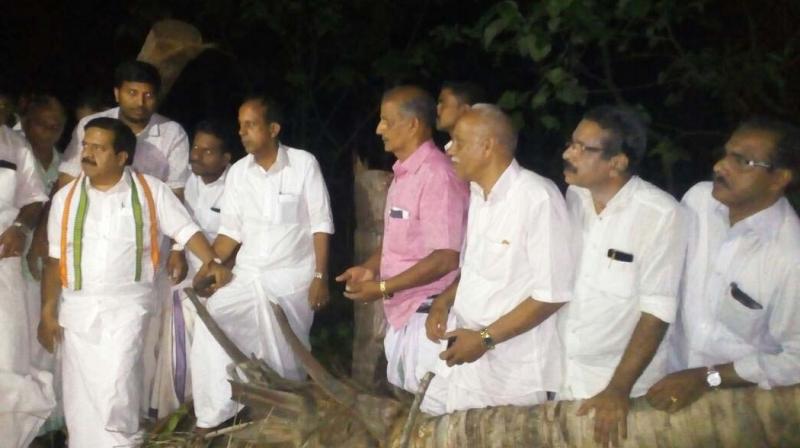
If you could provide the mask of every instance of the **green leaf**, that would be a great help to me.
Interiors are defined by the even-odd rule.
[[[525,125],[525,120],[522,112],[520,111],[516,111],[512,113],[511,113],[510,117],[511,119],[513,128],[519,130],[517,129],[522,129]]]
[[[503,109],[510,110],[516,108],[518,104],[518,91],[508,90],[510,91],[504,91],[500,97],[497,102],[497,106]]]
[[[563,84],[556,92],[556,97],[565,104],[573,105],[574,104],[584,104],[587,96],[586,88],[574,81]]]
[[[541,123],[545,128],[549,130],[553,130],[557,129],[560,125],[559,120],[555,116],[549,115],[542,115],[539,119]]]
[[[539,90],[533,97],[531,101],[531,106],[534,110],[540,108],[545,105],[547,101],[551,95],[551,91],[549,85],[545,84]]]
[[[506,29],[509,23],[506,19],[501,17],[495,20],[488,25],[484,31],[483,36],[483,40],[484,48],[489,48],[491,44],[494,40],[502,31]]]
[[[545,76],[548,81],[554,85],[557,86],[564,82],[567,77],[567,73],[563,68],[559,67],[555,67],[547,72]]]

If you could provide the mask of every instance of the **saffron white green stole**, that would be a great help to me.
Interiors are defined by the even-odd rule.
[[[87,191],[89,179],[83,173],[73,183],[66,197],[61,222],[61,227],[59,271],[62,287],[66,288],[70,286],[70,281],[73,290],[80,290],[83,284],[82,269],[83,241],[86,217],[90,203]],[[127,175],[130,179],[131,201],[133,219],[130,225],[134,226],[136,247],[135,271],[132,279],[137,282],[141,280],[142,274],[142,260],[144,249],[145,228],[144,219],[145,213],[149,218],[150,257],[155,273],[159,262],[159,244],[156,206],[153,197],[152,192],[143,175],[127,169],[123,176]],[[146,205],[145,209],[140,194],[140,189],[143,194]],[[71,258],[68,249],[70,244],[72,248]],[[74,200],[77,193],[77,201]]]

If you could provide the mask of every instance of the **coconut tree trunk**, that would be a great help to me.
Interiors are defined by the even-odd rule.
[[[379,170],[368,170],[356,164],[354,188],[356,224],[355,237],[355,263],[364,262],[381,244],[383,229],[383,219],[386,196],[393,173]],[[352,364],[352,379],[370,390],[378,390],[385,381],[385,358],[383,348],[383,340],[386,328],[386,322],[381,301],[354,305],[354,334]]]

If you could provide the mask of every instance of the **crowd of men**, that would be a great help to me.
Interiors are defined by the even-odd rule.
[[[359,303],[382,300],[389,327],[385,339],[388,382],[414,394],[428,371],[434,374],[420,407],[431,415],[498,405],[530,406],[549,400],[584,400],[577,414],[593,418],[596,440],[605,446],[627,436],[626,419],[631,398],[645,396],[653,407],[673,413],[718,388],[751,385],[767,388],[800,383],[800,219],[784,195],[800,183],[800,130],[791,124],[768,118],[747,119],[732,132],[713,171],[713,181],[694,185],[681,201],[636,175],[647,148],[647,129],[636,112],[621,106],[599,106],[586,112],[563,149],[564,179],[569,186],[564,195],[553,182],[516,162],[517,132],[503,110],[485,102],[480,89],[469,83],[444,84],[437,101],[419,86],[396,86],[383,94],[377,133],[397,160],[386,201],[383,242],[369,258],[337,276],[347,298]],[[181,292],[194,279],[212,317],[241,350],[264,360],[283,377],[300,381],[307,376],[279,330],[272,304],[278,304],[306,347],[314,314],[329,302],[328,249],[333,227],[328,191],[314,155],[281,143],[282,109],[266,95],[247,96],[238,111],[238,138],[248,155],[235,162],[236,132],[215,119],[199,123],[190,139],[180,124],[156,113],[161,79],[153,66],[132,60],[116,68],[114,93],[118,106],[81,118],[62,157],[54,148],[65,124],[65,108],[52,96],[31,97],[17,130],[0,126],[0,417],[0,439],[11,446],[27,447],[45,423],[63,411],[71,447],[132,446],[142,441],[141,418],[154,410],[162,416],[192,396],[198,434],[206,433],[234,417],[243,407],[231,398],[229,358]],[[443,152],[431,138],[437,129],[451,138]]]

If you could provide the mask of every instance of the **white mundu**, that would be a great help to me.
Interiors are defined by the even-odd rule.
[[[25,300],[25,285],[22,274],[20,256],[0,259],[0,440],[4,447],[27,447],[31,442],[55,405],[51,373],[38,371],[31,365],[28,321]],[[0,128],[0,234],[9,229],[22,207],[32,203],[48,201],[43,184],[36,171],[36,161],[26,141],[3,124]]]
[[[559,399],[582,399],[594,396],[607,386],[619,363],[642,313],[647,313],[667,323],[674,322],[677,305],[677,293],[685,252],[685,220],[678,204],[670,195],[634,175],[612,198],[601,213],[596,213],[589,189],[573,186],[568,187],[566,199],[581,247],[572,302],[559,312],[559,330],[565,350],[564,382],[559,395]],[[630,394],[634,397],[645,394],[648,388],[667,373],[667,344],[662,343],[648,366],[636,382]]]
[[[182,189],[189,175],[189,140],[183,128],[178,123],[158,114],[153,114],[145,128],[137,136],[137,145],[133,163],[133,168],[139,172],[153,176],[166,183],[173,190]],[[85,132],[84,127],[91,119],[102,117],[119,118],[119,107],[111,109],[84,117],[74,129],[70,142],[64,152],[63,158],[59,166],[59,171],[76,178],[81,171],[80,164],[80,156],[83,137]]]
[[[264,360],[282,376],[293,379],[305,379],[305,374],[281,334],[269,303],[279,303],[285,312],[294,331],[305,345],[309,346],[309,335],[314,313],[308,303],[308,292],[315,270],[314,233],[334,233],[328,194],[318,163],[310,153],[280,144],[275,163],[267,171],[258,165],[251,154],[236,163],[228,171],[222,205],[219,233],[241,243],[236,259],[233,281],[216,292],[208,301],[208,310],[220,326],[244,353],[253,353]],[[227,368],[231,361],[201,322],[196,322],[191,358],[192,367],[204,375],[194,377],[192,386],[198,427],[207,428],[216,426],[234,415],[240,406],[231,399]]]
[[[85,176],[81,176],[60,190],[53,199],[48,224],[49,256],[58,260],[63,289],[58,318],[64,335],[61,347],[64,406],[71,447],[130,446],[137,443],[139,426],[139,405],[142,392],[142,357],[144,326],[155,305],[153,281],[158,260],[158,250],[153,251],[164,234],[184,245],[199,230],[183,206],[167,185],[150,176],[136,174],[127,167],[119,182],[107,191],[96,190]]]
[[[727,207],[711,196],[711,182],[702,182],[688,191],[682,201],[691,219],[686,268],[684,273],[680,312],[673,341],[677,347],[675,370],[732,363],[735,371],[741,378],[767,389],[800,383],[800,252],[800,219],[786,198],[781,198],[771,206],[730,226]]]
[[[472,182],[464,253],[462,257],[461,276],[451,315],[455,316],[457,328],[479,330],[488,326],[529,298],[546,303],[566,302],[571,299],[572,273],[571,226],[563,197],[553,182],[520,166],[514,159],[495,184],[485,200],[482,188]],[[465,409],[505,405],[527,406],[546,401],[546,391],[555,391],[559,385],[561,351],[555,324],[555,316],[551,316],[534,328],[497,345],[474,362],[447,368],[440,365],[433,382],[447,381],[446,412]]]

